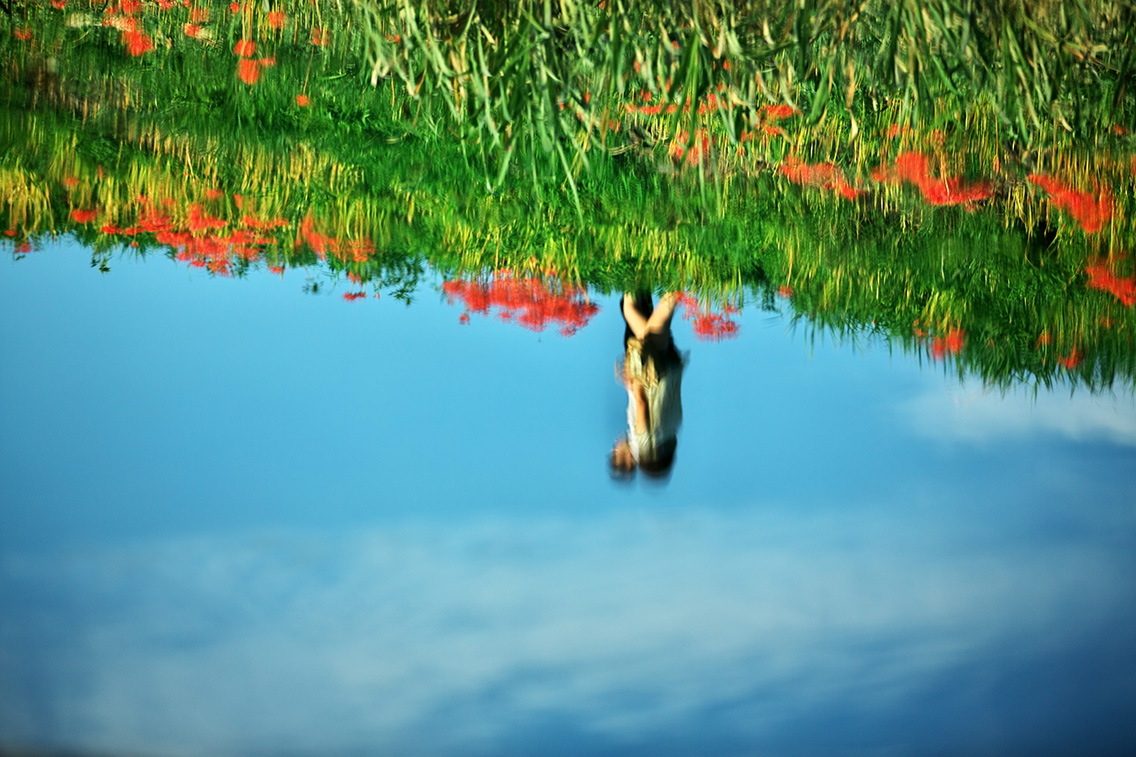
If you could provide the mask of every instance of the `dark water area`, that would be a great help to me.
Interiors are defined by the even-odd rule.
[[[34,254],[8,259],[0,270],[3,528],[0,532],[0,738],[5,745],[96,754],[597,753],[1123,753],[1133,744],[1134,676],[1136,402],[1130,389],[1095,393],[1063,387],[993,391],[871,337],[844,341],[791,324],[785,313],[743,307],[734,339],[703,341],[681,314],[672,321],[675,343],[687,357],[676,459],[668,481],[612,479],[608,451],[627,426],[627,393],[616,379],[624,328],[617,295],[593,297],[596,315],[571,337],[475,314],[467,322],[437,276],[415,291],[411,306],[387,297],[345,302],[339,290],[305,295],[310,271],[229,280],[162,259],[122,260],[105,276],[90,268],[88,252],[65,237]]]

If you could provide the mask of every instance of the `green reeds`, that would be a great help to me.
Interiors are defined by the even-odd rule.
[[[424,104],[420,112],[434,130],[456,129],[495,168],[486,179],[500,185],[516,152],[527,150],[530,174],[553,166],[574,194],[576,177],[596,150],[622,150],[630,140],[682,138],[686,152],[695,147],[699,129],[714,129],[735,144],[761,123],[762,106],[783,102],[803,114],[810,126],[839,115],[848,120],[852,139],[862,130],[864,119],[899,101],[901,121],[927,124],[966,120],[982,105],[991,108],[1007,135],[1032,146],[1062,132],[1097,141],[1115,124],[1133,128],[1131,77],[1135,4],[1129,0],[1066,3],[1055,0],[942,1],[796,0],[690,2],[644,1],[479,3],[455,0],[358,0],[372,84],[390,81]],[[614,133],[610,125],[644,100],[660,109],[659,130],[648,134]]]

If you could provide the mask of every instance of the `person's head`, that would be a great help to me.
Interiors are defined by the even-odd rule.
[[[610,458],[611,474],[613,479],[627,481],[633,477],[637,466],[637,462],[631,450],[628,440],[624,435],[617,441],[611,452]]]
[[[674,464],[677,440],[672,438],[654,448],[649,455],[641,455],[638,466],[645,476],[664,482],[668,479]]]

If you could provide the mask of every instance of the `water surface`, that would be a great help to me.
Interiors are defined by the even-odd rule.
[[[95,754],[598,753],[1121,753],[1134,745],[1136,519],[1131,472],[1136,461],[1136,407],[1131,390],[989,389],[924,356],[891,350],[883,337],[837,338],[790,321],[786,309],[742,308],[737,339],[704,343],[681,316],[674,320],[675,341],[688,355],[677,460],[668,482],[611,480],[606,455],[625,423],[626,394],[614,378],[624,332],[616,295],[593,295],[600,312],[572,337],[476,315],[466,325],[435,274],[427,275],[409,306],[388,296],[344,302],[342,283],[304,294],[317,269],[227,279],[163,259],[120,260],[100,275],[74,240],[62,239],[0,266],[0,417],[0,602],[0,743]]]

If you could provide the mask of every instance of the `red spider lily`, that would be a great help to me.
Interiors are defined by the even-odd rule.
[[[301,224],[300,235],[313,251],[321,258],[325,258],[329,248],[337,248],[337,243],[331,238],[317,231],[314,226],[314,222],[310,214],[303,219]],[[297,247],[301,242],[298,238],[296,243]]]
[[[223,197],[224,193],[220,190],[215,188],[210,188],[205,190],[205,195],[208,200],[216,200]]]
[[[169,10],[175,6],[175,2],[172,0],[158,0],[159,7],[163,10]]]
[[[191,23],[186,23],[183,27],[183,31],[186,36],[196,39],[201,35],[201,29],[198,25]]]
[[[261,73],[261,69],[257,61],[251,60],[247,58],[241,58],[238,65],[238,76],[245,84],[250,86],[254,85],[259,81]]]
[[[164,215],[159,211],[155,209],[146,211],[139,221],[139,227],[145,231],[152,232],[161,232],[169,230],[171,226],[171,220],[169,216]]]
[[[29,253],[33,251],[30,241],[24,241],[14,250],[15,254],[25,254]]]
[[[693,321],[692,325],[696,336],[703,341],[719,341],[727,339],[737,338],[739,331],[738,324],[730,319],[729,315],[738,311],[730,305],[723,306],[723,312],[719,314],[704,310],[696,298],[686,293],[678,293],[676,302],[684,307],[684,319]]]
[[[791,106],[784,104],[779,104],[775,105],[766,105],[761,109],[761,113],[768,122],[775,122],[789,118],[795,115],[796,111]]]
[[[263,68],[267,68],[275,66],[275,57],[262,57],[258,59],[259,65]]]
[[[367,238],[362,240],[347,240],[346,245],[346,251],[350,256],[354,262],[365,262],[374,256],[375,250],[373,242]]]
[[[937,359],[942,359],[948,354],[959,354],[962,350],[964,343],[965,332],[958,328],[949,330],[945,335],[936,336],[931,345],[932,355]]]
[[[463,325],[468,325],[470,322],[470,317],[468,313],[463,313],[459,318],[459,323]]]
[[[133,30],[123,32],[122,39],[126,45],[128,53],[134,57],[138,57],[146,53],[155,49],[151,38],[147,34]]]
[[[32,31],[30,27],[22,27],[20,28],[14,28],[12,34],[18,39],[24,41],[29,41],[32,37]]]
[[[159,231],[156,235],[156,239],[159,243],[168,245],[172,247],[177,247],[191,243],[194,237],[188,232],[180,231]]]
[[[1078,348],[1074,347],[1069,354],[1059,358],[1057,361],[1067,369],[1071,370],[1077,367],[1082,361],[1084,356],[1082,351]]]
[[[265,230],[287,226],[289,222],[286,219],[280,218],[265,220],[261,220],[249,215],[242,217],[241,223],[246,226],[260,230]]]
[[[705,129],[699,129],[695,136],[695,141],[688,152],[685,147],[689,137],[687,132],[679,132],[676,136],[676,144],[672,147],[671,154],[672,159],[676,161],[683,160],[684,154],[688,165],[698,164],[709,151],[711,144],[710,136]]]
[[[346,301],[352,301],[360,299],[364,299],[368,296],[366,292],[349,292],[342,295]]]
[[[73,187],[79,183],[79,179],[74,177],[67,177],[62,180],[63,185],[69,188]]]
[[[121,11],[124,15],[130,16],[137,12],[141,6],[141,0],[122,0],[120,5]]]
[[[73,209],[70,214],[71,219],[78,223],[84,224],[88,223],[96,218],[98,214],[98,210],[96,209],[85,210]]]
[[[794,291],[792,287],[788,285],[781,285],[778,290],[779,295],[784,298],[792,298]]]
[[[551,282],[539,277],[516,279],[506,272],[496,272],[489,281],[464,281],[459,279],[444,282],[443,290],[451,304],[457,299],[463,300],[467,308],[461,323],[468,323],[468,313],[475,312],[488,315],[491,308],[498,308],[498,318],[537,332],[544,330],[548,325],[559,324],[561,335],[570,336],[587,324],[599,309],[595,304],[587,301],[582,291],[571,285],[563,285],[553,290]]]
[[[282,29],[286,23],[286,16],[283,12],[275,11],[270,11],[267,16],[267,20],[270,27],[277,30]]]
[[[1036,343],[1038,347],[1044,346],[1048,346],[1050,344],[1051,338],[1048,332],[1042,332],[1038,337]]]
[[[249,58],[255,54],[256,44],[253,40],[246,39],[242,39],[235,43],[233,51],[234,54],[242,57]]]
[[[780,168],[780,173],[794,183],[837,191],[842,196],[852,201],[867,193],[863,190],[857,189],[848,184],[842,171],[831,163],[808,165],[802,163],[791,157]]]
[[[713,93],[709,93],[706,98],[706,102],[699,105],[698,112],[701,116],[719,109],[723,109],[726,107],[718,101],[717,96]]]
[[[270,265],[267,269],[272,273],[282,275],[285,270],[284,266]]]
[[[1087,192],[1076,191],[1057,179],[1046,175],[1033,174],[1029,176],[1031,182],[1045,190],[1053,204],[1071,215],[1086,233],[1097,233],[1113,215],[1113,197],[1107,189],[1100,190],[1097,195]]]
[[[311,44],[318,46],[325,46],[329,43],[330,34],[328,30],[320,27],[313,27],[310,38]]]
[[[119,228],[112,224],[106,224],[99,230],[105,234],[116,234],[120,232]]]
[[[310,98],[303,94],[296,94],[295,101],[298,106],[305,107],[310,105]]]
[[[1123,305],[1128,306],[1136,305],[1136,278],[1118,278],[1103,261],[1087,265],[1086,272],[1089,276],[1088,287],[1108,292],[1118,298]]]
[[[916,184],[925,200],[933,205],[940,206],[961,205],[969,210],[975,202],[989,198],[993,194],[989,183],[979,182],[968,185],[963,184],[961,178],[956,177],[941,179],[932,178],[929,174],[929,160],[926,155],[912,152],[904,152],[896,158],[895,162],[891,168],[880,167],[873,172],[873,177],[879,181],[893,184],[907,182]]]
[[[198,204],[192,204],[189,209],[187,225],[191,231],[196,232],[212,229],[223,228],[227,223],[223,220],[206,214]]]
[[[8,229],[4,231],[5,236],[13,237],[18,233],[16,229]]]
[[[190,12],[190,21],[196,24],[208,21],[209,17],[209,9],[205,7],[193,7]]]
[[[65,8],[66,4],[65,0],[52,0],[52,6],[56,8],[61,10]]]

